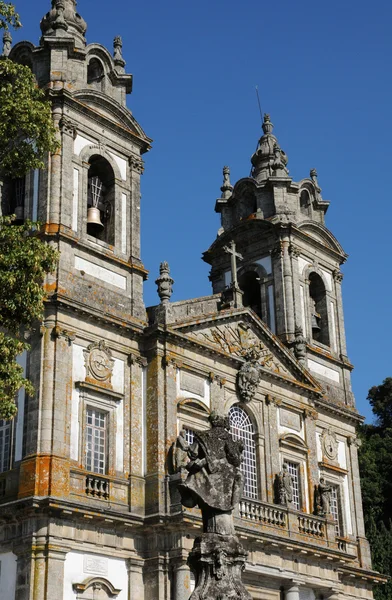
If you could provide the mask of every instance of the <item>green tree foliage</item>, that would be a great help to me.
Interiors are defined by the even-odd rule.
[[[0,1],[0,29],[7,29],[10,27],[17,28],[21,26],[20,20],[15,8],[11,3],[7,3],[1,0]]]
[[[392,422],[392,378],[386,378],[381,385],[372,387],[369,391],[368,398],[372,407],[376,420],[375,424],[364,424],[359,429],[359,434],[362,444],[359,454],[365,525],[372,552],[373,567],[381,573],[392,576]],[[374,594],[377,600],[390,600],[392,596],[392,580],[384,585],[376,587]]]
[[[47,100],[44,91],[38,88],[34,76],[29,68],[15,63],[7,58],[3,57],[0,60],[0,171],[5,175],[13,177],[21,177],[30,169],[44,168],[44,158],[48,152],[55,152],[58,147],[56,139],[56,132],[53,124],[50,104]]]
[[[25,330],[42,317],[44,296],[43,283],[46,274],[56,268],[57,252],[42,241],[37,234],[37,224],[27,222],[19,226],[12,224],[12,217],[1,217],[0,222],[0,418],[11,419],[16,413],[15,397],[20,387],[25,386],[27,393],[32,393],[32,384],[23,377],[23,371],[17,362],[17,357],[29,347],[23,336]],[[5,57],[0,57],[0,178],[6,176],[13,178],[22,177],[31,169],[44,168],[44,160],[48,153],[57,151],[58,145],[52,119],[50,102],[46,99],[45,92],[38,88],[34,75],[28,67],[17,64]],[[0,0],[0,30],[21,26],[18,15],[13,5]]]
[[[17,356],[29,348],[23,337],[24,331],[32,326],[35,321],[39,321],[42,317],[45,293],[43,287],[44,279],[47,273],[54,270],[57,260],[57,252],[39,238],[38,232],[34,232],[33,223],[28,221],[21,225],[12,225],[12,217],[1,217],[0,222],[0,346],[0,417],[6,419],[12,418],[16,412],[15,397],[18,390],[24,385],[28,393],[32,393],[32,386],[23,376],[23,371],[16,361]]]

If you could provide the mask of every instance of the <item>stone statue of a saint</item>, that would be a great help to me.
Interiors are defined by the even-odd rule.
[[[252,600],[243,583],[240,575],[245,566],[247,553],[236,536],[233,519],[233,510],[240,501],[243,489],[244,479],[240,468],[242,460],[243,448],[242,442],[233,440],[231,435],[229,418],[212,413],[210,417],[211,430],[195,433],[194,443],[188,449],[189,462],[186,467],[188,474],[187,478],[178,485],[183,505],[190,508],[197,506],[201,509],[203,524],[203,534],[195,539],[193,548],[188,557],[188,563],[196,578],[196,586],[189,600]]]
[[[329,515],[331,512],[332,488],[325,480],[323,477],[322,477],[318,486],[317,487],[317,510],[318,514],[323,515]]]
[[[288,469],[288,466],[285,462],[282,467],[282,471],[278,474],[278,483],[279,503],[286,506],[292,502],[293,498],[293,479]]]
[[[190,446],[186,439],[186,433],[184,429],[182,429],[179,434],[175,443],[173,454],[174,464],[174,471],[179,472],[183,469],[185,469],[189,461],[188,452]]]
[[[204,532],[218,533],[225,535],[234,534],[234,529],[232,513],[241,498],[244,480],[240,467],[242,461],[243,445],[241,441],[234,441],[229,431],[230,423],[228,418],[212,412],[210,419],[212,428],[207,431],[195,433],[195,440],[188,452],[190,460],[186,467],[189,473],[187,479],[178,487],[183,505],[191,508],[198,505],[202,513]]]

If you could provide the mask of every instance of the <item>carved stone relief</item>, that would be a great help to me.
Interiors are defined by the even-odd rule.
[[[336,461],[338,454],[338,443],[336,435],[334,431],[330,429],[324,430],[324,431],[321,437],[321,441],[323,454],[325,458],[331,461]]]
[[[105,382],[110,384],[114,365],[114,362],[111,351],[106,345],[104,340],[89,345],[86,351],[84,351],[86,371],[87,378],[95,380],[99,382]]]
[[[290,375],[289,371],[282,365],[265,345],[260,340],[247,323],[241,322],[237,324],[224,325],[215,327],[208,330],[188,332],[190,336],[195,338],[200,341],[207,343],[228,354],[243,358],[250,349],[256,347],[259,353],[259,365],[276,373]]]

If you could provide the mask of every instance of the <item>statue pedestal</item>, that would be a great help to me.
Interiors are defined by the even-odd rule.
[[[214,533],[203,533],[201,537],[195,539],[194,546],[188,558],[188,563],[196,578],[196,587],[189,600],[251,600],[251,596],[246,590],[242,582],[241,574],[245,567],[247,553],[235,535],[222,535]]]

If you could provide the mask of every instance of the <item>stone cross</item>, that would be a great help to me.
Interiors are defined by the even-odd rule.
[[[239,260],[243,260],[243,256],[240,253],[236,252],[236,245],[233,239],[228,246],[224,246],[223,251],[231,255],[231,273],[232,285],[237,288],[238,287],[237,274],[237,257]]]

